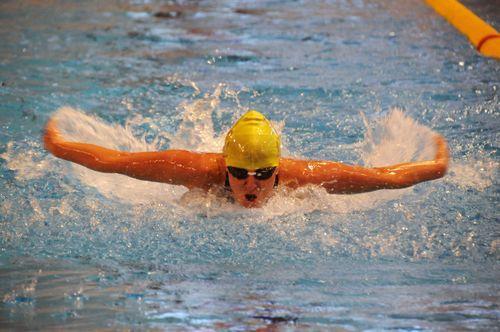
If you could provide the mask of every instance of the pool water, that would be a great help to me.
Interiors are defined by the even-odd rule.
[[[422,2],[366,1],[92,1],[2,1],[0,5],[0,324],[4,329],[102,329],[217,330],[241,331],[262,329],[279,330],[496,330],[500,316],[499,286],[500,231],[498,210],[499,62],[479,56],[464,38]],[[433,158],[432,134],[437,131],[448,139],[453,161],[445,178],[402,190],[387,190],[356,195],[329,195],[321,188],[307,187],[291,192],[281,188],[264,208],[245,210],[215,195],[108,174],[100,174],[49,155],[43,148],[40,137],[46,120],[55,115],[65,138],[119,149],[137,151],[179,148],[200,151],[220,151],[225,133],[237,118],[252,107],[269,117],[282,134],[284,155],[300,158],[324,159],[375,166]],[[469,6],[498,28],[499,16],[486,1],[466,1]]]

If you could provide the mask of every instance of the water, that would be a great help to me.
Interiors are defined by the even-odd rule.
[[[255,330],[261,328],[281,330],[498,330],[499,306],[498,146],[499,66],[497,61],[479,56],[463,37],[421,2],[399,3],[380,1],[346,1],[186,2],[123,1],[53,2],[5,1],[0,4],[0,249],[0,326],[7,329],[76,329]],[[177,148],[219,152],[226,129],[248,108],[260,109],[282,132],[285,156],[332,160],[375,166],[429,158],[433,153],[430,136],[437,131],[447,137],[453,158],[446,178],[405,189],[354,195],[329,195],[319,188],[307,187],[291,193],[281,189],[263,209],[244,210],[217,197],[166,185],[138,181],[118,175],[100,174],[52,157],[41,148],[40,133],[49,116],[57,116],[65,137],[131,151]],[[495,25],[499,20],[487,4],[473,1],[466,2]]]

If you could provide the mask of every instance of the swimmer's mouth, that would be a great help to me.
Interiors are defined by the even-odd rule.
[[[246,194],[245,197],[247,200],[248,201],[252,202],[253,201],[257,198],[257,196],[253,194]]]

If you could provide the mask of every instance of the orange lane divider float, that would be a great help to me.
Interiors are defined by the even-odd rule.
[[[457,29],[468,38],[480,53],[486,56],[500,59],[500,34],[492,27],[478,17],[459,2],[455,0],[425,0],[436,12],[445,18]]]

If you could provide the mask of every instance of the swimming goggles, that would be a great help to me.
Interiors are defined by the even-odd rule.
[[[230,174],[236,178],[241,180],[246,179],[249,175],[253,175],[258,180],[266,180],[270,178],[272,176],[276,169],[276,167],[270,167],[258,169],[254,172],[250,172],[246,169],[229,166],[228,165],[227,169]]]

